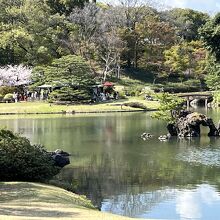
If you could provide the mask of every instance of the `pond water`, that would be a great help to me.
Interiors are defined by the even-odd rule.
[[[166,134],[165,123],[151,118],[149,113],[118,113],[116,114],[84,115],[32,118],[16,118],[8,119],[0,118],[1,125],[30,138],[31,142],[44,144],[48,150],[54,150],[60,148],[71,153],[71,165],[67,166],[56,178],[64,182],[68,182],[75,188],[76,192],[87,195],[95,205],[105,212],[109,212],[121,215],[140,218],[169,219],[220,219],[220,138],[210,138],[206,136],[207,128],[202,129],[202,138],[178,140],[174,138],[166,142],[160,142],[157,137],[162,134]],[[139,136],[144,132],[152,133],[154,137],[146,141],[142,140]],[[220,112],[212,111],[208,112],[217,124],[220,117]]]

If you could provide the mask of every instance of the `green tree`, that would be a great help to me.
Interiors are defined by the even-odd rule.
[[[91,86],[94,85],[94,77],[91,72],[90,68],[87,64],[81,57],[73,55],[67,55],[69,56],[64,56],[58,59],[54,59],[50,65],[46,66],[41,66],[35,67],[33,77],[35,83],[35,87],[44,83],[51,84],[55,87],[60,88],[55,90],[49,95],[52,101],[58,100],[56,101],[87,101],[91,99]]]
[[[168,50],[167,49],[164,53],[165,57],[165,64],[169,69],[172,74],[177,74],[184,77],[192,77],[199,78],[203,77],[206,72],[206,61],[207,53],[201,41],[193,41],[191,42],[184,42],[180,44],[173,46]]]
[[[209,20],[200,30],[200,34],[203,41],[204,41],[205,45],[210,52],[216,57],[216,61],[219,62],[220,60],[220,40],[219,42],[220,36],[220,13],[218,13],[214,18]]]
[[[165,20],[170,22],[172,26],[176,27],[176,34],[181,38],[187,41],[198,40],[200,38],[198,33],[200,28],[206,23],[209,18],[209,15],[205,13],[200,12],[190,9],[186,9],[176,8],[162,13],[162,16]]]
[[[23,23],[25,23],[25,17],[24,12],[22,9],[24,2],[24,0],[14,0],[16,1],[8,0],[1,0],[0,3],[0,22],[1,20],[0,27],[0,45],[1,51],[4,55],[3,56],[5,60],[4,62],[10,63],[13,64],[17,64],[21,62],[24,58],[24,46],[26,42],[31,41],[31,36],[23,26]]]
[[[85,4],[89,2],[89,0],[46,0],[47,6],[48,4],[50,8],[52,13],[54,14],[59,13],[61,15],[67,15],[67,16],[71,13],[74,8],[78,7],[82,8]]]
[[[148,20],[151,20],[159,15],[158,13],[155,9],[139,4],[139,1],[133,0],[122,0],[122,9],[120,9],[124,20],[123,23],[123,28],[121,28],[121,37],[124,42],[126,42],[127,47],[126,47],[122,53],[122,60],[123,60],[127,63],[127,67],[129,68],[134,67],[134,68],[138,68],[139,64],[139,58],[144,54],[140,53],[144,50],[141,46],[141,40],[143,43],[143,38],[141,38],[142,32],[141,34],[139,26]]]
[[[0,27],[0,51],[3,55],[4,60],[1,62],[9,64],[26,63],[32,65],[50,63],[53,58],[57,58],[67,53],[62,46],[62,39],[65,39],[69,30],[72,26],[68,22],[65,16],[56,14],[51,16],[49,5],[48,7],[43,0],[38,0],[34,1],[30,0],[16,0],[13,4],[9,4],[7,0],[0,0],[0,12],[2,16]]]
[[[28,52],[26,56],[29,62],[34,65],[41,64],[46,64],[51,62],[55,58],[60,58],[61,56],[69,54],[69,51],[64,48],[63,44],[63,39],[67,39],[69,31],[74,27],[67,21],[66,16],[57,14],[51,15],[50,12],[50,8],[41,0],[32,1],[30,0],[26,0],[26,4],[24,6],[25,13],[27,18],[27,22],[25,26],[27,30],[31,35],[33,40],[32,40],[31,44],[28,45],[27,50]]]
[[[176,114],[173,114],[173,112],[177,113],[177,115],[179,111],[183,109],[183,105],[182,105],[184,101],[183,99],[178,97],[178,96],[167,93],[161,93],[156,96],[160,104],[158,111],[153,114],[152,113],[152,117],[170,122],[174,122],[176,119]]]
[[[208,73],[206,77],[205,78],[207,86],[212,90],[220,90],[220,63],[216,62],[215,58],[214,57],[210,57],[208,61],[207,68],[208,69],[206,69]]]
[[[164,56],[164,51],[169,48],[174,44],[176,40],[175,31],[173,27],[167,22],[160,21],[158,16],[151,17],[147,16],[140,24],[137,24],[137,31],[140,37],[139,38],[139,66],[146,69],[154,74],[154,83],[159,76],[165,75]]]

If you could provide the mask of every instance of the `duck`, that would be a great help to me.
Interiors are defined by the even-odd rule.
[[[153,135],[149,133],[144,132],[141,136],[142,139],[145,140],[153,137]]]
[[[170,138],[166,135],[161,135],[157,138],[161,141],[166,141]]]

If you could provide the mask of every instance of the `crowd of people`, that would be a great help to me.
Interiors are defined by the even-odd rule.
[[[41,90],[32,92],[27,90],[27,91],[14,92],[13,95],[13,99],[15,102],[26,101],[32,101],[47,100],[50,92],[49,90]]]
[[[41,87],[38,87],[35,91],[31,91],[27,88],[17,88],[15,92],[13,94],[13,100],[10,100],[15,102],[26,101],[36,101],[47,100],[49,96],[49,95],[52,91],[52,88],[50,87],[44,87],[44,89],[41,85]],[[94,102],[102,102],[110,100],[116,100],[119,98],[119,94],[118,92],[114,90],[113,86],[95,86],[93,87],[92,100]]]
[[[93,92],[93,96],[92,100],[95,102],[100,102],[110,100],[112,99],[117,100],[119,96],[119,93],[115,91],[111,92],[113,93],[105,92],[100,91],[102,92],[97,91],[99,92]]]

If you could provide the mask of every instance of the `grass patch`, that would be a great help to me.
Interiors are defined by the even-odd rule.
[[[135,110],[135,108],[129,107],[130,106],[121,108],[122,107],[120,106],[129,101],[133,101],[133,103],[136,99],[139,103],[140,102],[146,106],[148,110],[154,109],[158,107],[158,103],[154,101],[147,101],[136,98],[128,98],[130,99],[119,100],[110,102],[100,103],[88,105],[60,105],[50,104],[46,102],[31,102],[9,103],[0,103],[0,114],[10,114],[8,113],[18,114],[39,113],[37,114],[44,113],[58,113],[65,112],[69,113],[73,112],[80,113],[78,112],[84,113],[95,112],[124,111],[130,111]]]
[[[67,191],[60,188],[43,184],[20,182],[0,182],[0,219],[8,220],[13,219],[13,220],[22,219],[48,219],[52,220],[61,218],[62,219],[70,219],[93,220],[101,219],[106,220],[125,220],[130,218],[122,217],[106,213],[103,213],[96,210],[94,208],[90,201],[83,197]]]

